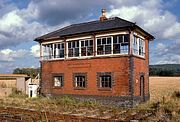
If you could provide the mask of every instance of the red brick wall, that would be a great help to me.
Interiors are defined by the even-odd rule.
[[[43,93],[58,94],[73,94],[94,95],[116,96],[126,96],[130,94],[129,91],[129,79],[130,74],[129,63],[129,57],[127,56],[121,56],[117,57],[103,57],[99,58],[83,59],[60,60],[48,61],[43,61],[42,64],[42,69]],[[134,56],[134,70],[133,74],[134,78],[134,96],[139,96],[140,94],[140,73],[144,73],[145,83],[145,95],[147,96],[149,93],[149,51],[148,40],[145,40],[145,45],[146,53],[145,58],[142,58]],[[100,90],[97,85],[97,72],[113,72],[115,85],[113,86],[111,90]],[[74,89],[73,84],[73,73],[87,73],[87,88],[83,90],[80,90]],[[53,85],[52,73],[64,73],[64,86],[61,88],[54,88]]]
[[[148,42],[149,44],[148,40],[145,40],[145,59],[137,57],[134,58],[134,94],[135,96],[139,96],[140,94],[140,73],[144,73],[145,89],[145,95],[148,95],[149,85],[148,86],[149,82],[149,49]]]
[[[114,57],[98,58],[78,60],[61,60],[45,62],[42,62],[42,80],[44,84],[43,90],[44,93],[61,94],[76,94],[93,95],[120,96],[124,96],[129,95],[129,57],[125,57],[123,56],[121,57]],[[112,90],[107,91],[98,89],[97,82],[96,72],[113,72],[114,74],[114,80],[115,84],[112,88]],[[87,75],[87,88],[84,90],[75,90],[73,86],[73,73],[81,73],[86,71]],[[64,73],[64,84],[63,88],[53,88],[53,84],[52,77],[51,73]],[[52,90],[48,89],[51,88]]]

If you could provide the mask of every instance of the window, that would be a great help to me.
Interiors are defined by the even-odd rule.
[[[97,41],[97,55],[100,55],[111,54],[111,37],[106,37],[104,38],[98,38]]]
[[[100,87],[105,88],[111,88],[112,84],[111,86],[111,76],[109,75],[102,75],[104,76],[100,76]]]
[[[54,54],[55,58],[63,58],[64,56],[64,43],[58,43],[56,44],[55,45]]]
[[[43,59],[51,59],[53,55],[53,51],[52,53],[53,49],[53,44],[45,44],[47,45],[43,45]]]
[[[133,44],[133,54],[138,55],[138,39],[135,35],[134,37]]]
[[[141,39],[139,39],[139,54],[140,56],[144,56],[145,54],[145,47],[144,49],[145,46],[144,41]]]
[[[74,74],[73,78],[74,76],[73,80],[74,78],[74,87],[77,88],[85,88],[86,86],[87,73],[74,73],[73,76]]]
[[[55,88],[56,87],[62,87],[63,85],[63,81],[64,79],[63,74],[57,74],[59,75],[54,75],[53,78]]]
[[[143,56],[145,56],[145,44],[144,40],[136,36],[134,36],[133,45],[133,54]]]
[[[119,53],[124,54],[128,54],[129,48],[129,34],[125,34],[127,35],[119,35],[113,36],[113,54],[121,54]]]
[[[93,54],[93,40],[82,40],[81,43],[81,56],[92,56]]]
[[[79,57],[79,40],[74,41],[68,42],[68,57]]]
[[[105,72],[103,73],[97,73],[98,83],[99,88],[112,88],[113,83],[112,80],[113,82],[112,77],[112,73],[110,72]]]
[[[43,58],[46,59],[60,58],[64,58],[64,43],[56,43],[52,44],[47,44],[43,45]]]
[[[118,39],[118,36],[113,36],[113,54],[117,54],[120,53],[120,46],[121,46]]]

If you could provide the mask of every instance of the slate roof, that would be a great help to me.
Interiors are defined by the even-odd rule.
[[[58,37],[62,37],[72,35],[86,33],[101,31],[114,29],[118,29],[131,27],[135,27],[139,29],[149,36],[151,39],[155,39],[154,38],[153,36],[142,29],[134,23],[117,17],[116,17],[101,21],[100,20],[88,22],[77,24],[73,24],[69,26],[65,27],[55,31],[39,37],[34,40],[40,42],[45,39]]]

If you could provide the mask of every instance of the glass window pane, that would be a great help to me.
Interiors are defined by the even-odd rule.
[[[79,41],[76,41],[76,47],[79,47]]]
[[[111,45],[105,45],[105,54],[111,54]]]
[[[93,55],[93,47],[88,47],[87,50],[87,55],[89,56]]]
[[[75,76],[76,82],[75,80],[76,83],[74,84],[77,84],[76,87],[85,87],[85,76]]]
[[[111,37],[108,37],[107,40],[107,44],[111,44]]]
[[[81,56],[86,56],[86,47],[82,47],[84,48],[81,48]]]
[[[113,47],[113,54],[117,54],[120,53],[120,44],[114,44]]]
[[[64,56],[64,50],[60,50],[60,58],[63,58]]]
[[[81,47],[84,47],[84,41],[81,41]]]
[[[85,41],[85,46],[88,46],[88,40]]]
[[[62,45],[62,49],[64,49],[64,43],[60,44]]]
[[[63,83],[62,78],[62,76],[54,76],[54,86],[58,86],[61,87],[62,85],[62,81]]]
[[[89,40],[90,42],[90,46],[93,46],[93,40]]]
[[[71,42],[68,42],[68,48],[71,48]]]
[[[107,75],[102,76],[100,78],[100,82],[101,86],[99,87],[110,88],[111,88],[111,83],[112,85],[111,81],[112,83],[111,79],[111,76]]]
[[[129,42],[129,34],[125,34],[127,35],[124,35],[124,42]]]
[[[72,48],[75,48],[75,41],[73,41],[72,44]]]
[[[106,44],[106,38],[102,38],[102,44]]]
[[[77,57],[79,56],[79,48],[75,48],[74,56]]]
[[[119,42],[120,43],[124,42],[123,41],[123,35],[120,35],[118,36]]]
[[[117,43],[117,36],[113,36],[113,43]]]
[[[73,57],[73,49],[69,49],[68,52],[68,57]]]
[[[101,45],[101,39],[97,39],[97,45]]]
[[[102,55],[103,53],[103,45],[99,46],[97,48],[97,53],[98,55]]]

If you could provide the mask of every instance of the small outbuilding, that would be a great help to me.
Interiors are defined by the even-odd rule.
[[[31,77],[28,76],[23,74],[0,74],[0,86],[1,90],[3,88],[17,88],[17,90],[22,92],[23,93],[28,94],[29,90],[28,92],[28,83],[29,85],[32,81]]]

